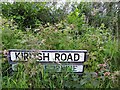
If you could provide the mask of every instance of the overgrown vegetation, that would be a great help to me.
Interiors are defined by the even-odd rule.
[[[72,11],[65,17],[58,18],[58,13],[62,12],[62,8],[57,14],[54,15],[58,19],[51,23],[53,19],[51,15],[47,15],[46,11],[49,12],[50,8],[45,6],[45,3],[16,3],[10,4],[2,3],[2,27],[1,25],[2,32],[2,49],[25,49],[32,50],[30,49],[41,50],[81,50],[83,49],[88,50],[89,54],[88,60],[84,63],[85,67],[85,71],[82,76],[80,76],[74,73],[69,73],[70,69],[66,70],[61,73],[56,73],[53,69],[52,72],[45,72],[41,64],[36,63],[34,59],[28,62],[24,63],[19,63],[17,67],[18,72],[11,73],[10,69],[8,69],[12,67],[8,63],[6,59],[2,59],[2,87],[5,88],[118,88],[120,85],[120,65],[119,67],[120,61],[119,57],[120,55],[120,50],[118,44],[118,37],[114,34],[113,29],[108,26],[104,21],[97,23],[98,18],[94,18],[94,23],[92,23],[91,18],[89,22],[85,21],[89,17],[93,16],[88,16],[87,10],[88,12],[90,8],[85,5],[87,4],[82,3]],[[99,24],[98,26],[93,24],[95,23]],[[26,18],[30,17],[30,19]],[[114,27],[117,28],[117,26]],[[18,10],[23,10],[21,11]],[[24,14],[19,14],[22,13]]]

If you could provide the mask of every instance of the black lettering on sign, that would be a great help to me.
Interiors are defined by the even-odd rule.
[[[43,55],[43,59],[44,61],[47,57],[48,62],[49,60],[49,53],[45,53],[47,54],[46,56],[44,52]]]
[[[29,54],[29,58],[32,59],[33,53],[31,51]]]
[[[56,71],[60,72],[60,66],[58,65],[56,65],[55,70],[58,70]]]
[[[67,57],[65,53],[62,53],[61,56],[61,60],[64,61],[65,61]]]
[[[77,66],[73,66],[73,70],[76,71],[77,71]]]
[[[69,60],[73,61],[72,56],[69,52],[69,54],[67,60],[68,61]]]
[[[22,60],[24,60],[24,52],[21,52]]]
[[[38,60],[42,60],[42,53],[38,53]]]
[[[28,60],[28,53],[26,52],[24,52],[24,60]]]
[[[20,52],[18,53],[15,52],[16,60],[19,59],[20,61],[20,56],[19,58]]]
[[[32,58],[36,58],[36,53],[32,52],[29,53],[29,58],[32,59]]]
[[[59,53],[55,53],[55,61],[58,60],[60,61],[60,54]]]
[[[65,66],[61,66],[61,70],[64,70]]]
[[[29,52],[29,59],[31,59],[31,52]]]
[[[74,54],[74,61],[78,61],[80,58],[79,54]]]
[[[44,69],[47,69],[47,67],[48,66],[44,65]]]

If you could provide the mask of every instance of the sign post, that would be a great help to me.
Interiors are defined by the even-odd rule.
[[[78,73],[83,73],[84,71],[84,67],[83,63],[86,61],[87,57],[87,50],[23,50],[11,49],[10,51],[9,49],[8,58],[10,64],[15,64],[19,62],[26,62],[33,59],[37,61],[37,62],[42,64],[43,65],[45,69],[50,65],[50,67],[53,67],[51,68],[56,69],[57,67],[57,71],[60,72],[61,72],[61,69],[64,68],[70,67],[71,68],[73,72]],[[56,62],[60,64],[60,65],[54,63]]]

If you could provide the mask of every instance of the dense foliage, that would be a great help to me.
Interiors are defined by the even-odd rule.
[[[48,14],[50,9],[51,8],[44,6],[47,4],[43,2],[44,3],[15,3],[11,4],[9,3],[7,4],[3,3],[2,6],[3,15],[2,18],[2,49],[25,49],[32,50],[30,49],[41,50],[81,50],[83,49],[88,50],[88,60],[84,63],[85,67],[85,71],[82,76],[80,76],[74,73],[69,73],[70,69],[69,68],[61,73],[57,73],[53,70],[50,70],[54,72],[45,72],[41,64],[36,63],[34,59],[29,61],[30,62],[23,63],[19,63],[17,67],[17,72],[15,72],[11,73],[10,68],[12,67],[8,63],[6,59],[2,59],[2,87],[5,88],[118,88],[120,85],[120,65],[119,67],[120,61],[119,57],[120,55],[120,50],[118,44],[118,37],[117,39],[115,35],[114,37],[113,31],[109,28],[104,20],[101,22],[97,23],[99,18],[94,18],[95,23],[100,25],[96,26],[92,23],[92,19],[88,22],[86,21],[87,17],[92,18],[89,15],[89,6],[85,5],[87,3],[82,3],[71,12],[67,15],[66,13],[65,15],[66,17],[52,21],[53,20],[52,15],[46,16],[48,11]],[[59,14],[55,15],[57,14],[54,15],[57,19],[58,18]],[[58,9],[58,13],[62,12],[61,10],[59,11]],[[22,12],[20,11],[18,10],[22,10]],[[30,19],[26,18],[30,17]],[[53,22],[55,23],[50,23]],[[37,22],[37,27],[36,25]]]
[[[64,16],[65,18],[65,14],[64,13],[60,8],[52,10],[51,8],[54,8],[54,6],[50,6],[50,7],[47,6],[47,2],[39,2],[41,3],[35,2],[30,2],[32,3],[27,2],[23,3],[24,2],[16,2],[12,3],[2,3],[2,16],[10,20],[14,20],[14,23],[17,24],[19,29],[26,30],[26,28],[31,28],[31,29],[35,28],[39,26],[39,24],[43,24],[43,25],[49,22],[50,23],[54,24],[54,23],[59,21],[63,19]]]

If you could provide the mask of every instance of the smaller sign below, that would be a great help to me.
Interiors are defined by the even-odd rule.
[[[62,64],[64,65],[43,65],[44,69],[48,71],[49,72],[51,72],[54,70],[56,72],[69,72],[82,73],[83,71],[84,66],[82,65],[66,65]],[[51,70],[52,70],[52,71],[51,71]]]

